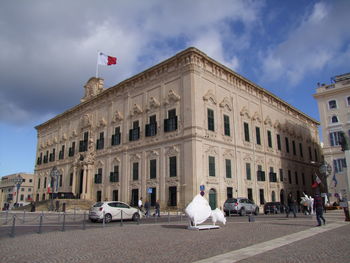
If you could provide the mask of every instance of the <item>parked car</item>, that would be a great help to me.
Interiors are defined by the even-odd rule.
[[[264,214],[274,214],[283,213],[284,211],[284,205],[279,202],[266,202],[264,206]]]
[[[132,219],[133,221],[137,221],[140,217],[140,213],[138,209],[131,207],[127,204],[123,202],[117,201],[109,201],[105,202],[98,202],[94,204],[91,208],[89,212],[89,218],[91,222],[103,221],[103,215],[105,218],[105,222],[108,223],[113,220],[120,220],[121,218],[126,219]]]
[[[240,198],[230,198],[225,201],[224,206],[224,211],[227,217],[228,216],[232,214],[238,214],[241,216],[245,215],[247,213],[253,213],[256,215],[260,214],[259,213],[259,207],[252,201],[247,198],[238,197]]]

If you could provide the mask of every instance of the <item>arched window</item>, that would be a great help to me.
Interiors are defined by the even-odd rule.
[[[336,100],[331,100],[327,103],[329,104],[329,109],[336,109],[337,107],[337,105]]]
[[[337,116],[332,116],[331,121],[331,123],[338,123],[338,120]]]

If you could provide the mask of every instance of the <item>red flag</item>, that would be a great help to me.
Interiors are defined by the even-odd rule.
[[[109,56],[101,52],[99,52],[98,55],[98,64],[101,65],[106,65],[108,66],[113,65],[117,63],[117,58],[115,57]]]
[[[312,188],[317,188],[319,184],[316,182],[315,182],[312,184]]]
[[[51,184],[48,184],[47,189],[47,193],[49,194],[51,192],[50,185]]]

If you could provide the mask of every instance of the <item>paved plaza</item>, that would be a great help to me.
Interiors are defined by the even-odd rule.
[[[229,218],[226,225],[217,230],[205,230],[199,231],[187,230],[186,222],[182,220],[168,222],[164,221],[150,224],[125,224],[121,226],[119,222],[112,222],[103,228],[98,224],[93,228],[82,230],[53,231],[40,234],[30,233],[12,238],[7,236],[0,236],[0,262],[147,262],[199,262],[203,263],[216,262],[309,262],[350,262],[350,251],[349,247],[350,235],[350,222],[344,222],[344,215],[341,210],[328,212],[324,215],[328,223],[324,226],[316,227],[316,218],[299,214],[297,218],[286,218],[282,215],[259,215],[254,222],[249,222],[247,217],[234,216]]]

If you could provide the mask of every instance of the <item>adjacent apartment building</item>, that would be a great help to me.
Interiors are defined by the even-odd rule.
[[[214,60],[196,48],[189,48],[172,57],[106,90],[103,79],[93,77],[84,85],[85,93],[79,104],[36,127],[38,135],[35,172],[36,200],[48,199],[47,189],[54,166],[58,171],[56,190],[60,196],[94,200],[121,200],[136,206],[140,196],[152,202],[159,200],[162,207],[184,208],[199,191],[202,184],[205,188],[205,195],[212,207],[222,207],[227,197],[247,196],[261,206],[268,201],[285,201],[289,192],[299,199],[303,192],[310,194],[316,168],[315,163],[320,161],[318,122],[261,87]]]
[[[24,206],[28,204],[33,201],[34,187],[34,174],[22,173],[13,174],[1,177],[0,186],[0,209],[7,208],[11,208],[14,206]]]
[[[321,124],[322,128],[323,145],[323,152],[325,161],[332,167],[332,171],[327,178],[328,191],[332,202],[337,200],[337,195],[341,194],[341,189],[347,189],[347,184],[346,180],[347,172],[346,168],[347,166],[344,152],[341,151],[340,140],[342,131],[345,135],[350,136],[350,73],[348,73],[331,78],[334,82],[328,85],[325,84],[319,85],[314,96],[318,103]]]

